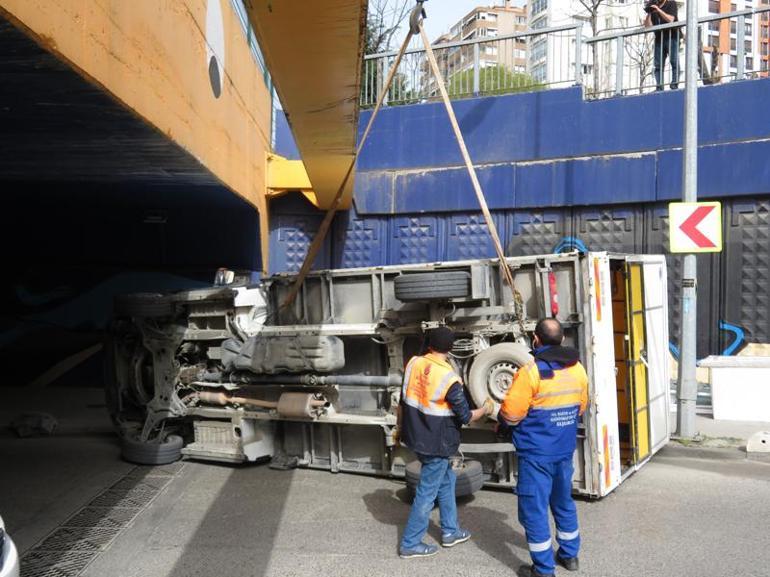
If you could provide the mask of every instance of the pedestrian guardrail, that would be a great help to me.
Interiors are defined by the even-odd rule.
[[[578,22],[568,25],[538,29],[498,36],[435,44],[433,48],[451,98],[491,95],[582,85],[588,98],[600,98],[684,87],[684,40],[686,25],[680,22],[645,28],[641,26],[590,36],[585,35],[585,24]],[[752,9],[701,17],[698,21],[699,55],[699,80],[703,85],[768,76],[770,41],[770,5]],[[406,51],[385,101],[386,106],[438,100],[438,90],[428,65],[424,48],[415,44]],[[366,55],[363,63],[361,105],[365,108],[374,105],[396,52]]]

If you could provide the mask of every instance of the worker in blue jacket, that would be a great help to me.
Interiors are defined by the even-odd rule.
[[[578,421],[586,409],[588,397],[588,379],[576,349],[562,346],[564,336],[561,324],[555,319],[542,319],[536,326],[533,342],[534,348],[534,362],[518,370],[501,406],[498,417],[501,428],[511,427],[512,439],[518,455],[518,518],[525,530],[526,538],[533,563],[531,577],[553,577],[556,562],[571,572],[579,569],[578,558],[580,539],[576,506],[572,498],[573,455],[576,445]],[[554,554],[552,543],[548,512],[549,506],[555,520],[558,549]]]
[[[448,459],[457,453],[460,443],[460,430],[463,425],[480,419],[493,412],[494,404],[490,398],[482,408],[471,410],[465,397],[462,380],[455,372],[447,358],[454,341],[454,334],[448,327],[438,327],[428,334],[428,354],[413,357],[406,366],[398,415],[398,428],[401,442],[415,453],[421,464],[421,475],[399,549],[399,556],[403,558],[424,557],[436,554],[439,550],[436,546],[422,541],[428,527],[431,511],[438,500],[442,533],[441,542],[442,547],[452,547],[470,539],[470,532],[459,527],[455,496],[456,476]]]

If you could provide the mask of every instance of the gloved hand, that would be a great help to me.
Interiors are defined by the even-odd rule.
[[[491,398],[487,398],[484,402],[482,406],[484,408],[485,414],[489,416],[493,415],[495,411],[496,405],[495,401]]]

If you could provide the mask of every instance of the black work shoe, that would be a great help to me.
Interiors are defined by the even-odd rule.
[[[530,574],[529,572],[530,577],[555,577],[555,574],[551,573],[552,574],[545,574],[541,573],[535,569],[534,565],[530,567]]]
[[[567,558],[563,558],[556,554],[555,557],[556,562],[565,569],[569,571],[579,571],[579,562],[578,557]]]

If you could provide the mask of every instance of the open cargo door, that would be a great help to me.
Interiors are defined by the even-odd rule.
[[[633,446],[633,460],[636,465],[649,457],[651,452],[650,435],[649,388],[648,378],[647,340],[644,287],[644,271],[643,264],[631,261],[626,265],[627,322],[628,332],[626,361],[631,395],[631,407],[630,423]]]
[[[646,375],[647,387],[645,393],[649,427],[649,454],[654,453],[669,441],[670,435],[669,414],[670,378],[668,345],[667,276],[665,258],[661,256],[645,256],[629,256],[629,266],[641,274],[643,305],[644,343],[639,359],[643,363]]]

